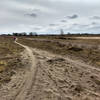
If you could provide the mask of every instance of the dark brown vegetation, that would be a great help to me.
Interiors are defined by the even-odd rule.
[[[20,52],[23,51],[23,48],[22,48],[18,45],[15,44],[13,38],[14,37],[6,37],[0,36],[0,84],[7,82],[9,82],[12,75],[15,74],[14,70],[18,68],[20,63],[21,63]]]

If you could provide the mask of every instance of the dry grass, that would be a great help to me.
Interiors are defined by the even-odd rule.
[[[98,66],[100,65],[100,52],[98,48],[99,43],[100,45],[100,40],[94,40],[96,39],[91,40],[87,39],[89,40],[76,39],[70,38],[70,40],[68,36],[68,39],[66,36],[66,39],[60,39],[57,37],[49,36],[51,37],[46,37],[46,35],[43,39],[43,35],[42,37],[35,38],[31,38],[29,41],[29,39],[21,38],[19,40],[21,43],[27,45],[31,47],[38,48],[44,50],[46,50],[50,52],[66,56],[68,56],[75,59],[80,59],[90,64],[92,64]],[[32,40],[33,39],[35,40]]]
[[[16,65],[18,64],[14,63],[18,57],[20,60],[20,52],[24,51],[23,50],[23,48],[18,45],[15,44],[12,37],[6,37],[0,36],[0,84],[4,82],[6,82],[10,81],[11,74],[13,69],[16,69]]]

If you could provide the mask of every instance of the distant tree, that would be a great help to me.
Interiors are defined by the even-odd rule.
[[[30,31],[29,36],[37,36],[37,32],[31,32]]]
[[[28,34],[25,32],[21,32],[23,33],[13,33],[13,36],[26,36]]]
[[[30,31],[29,36],[33,36],[33,32],[31,32]]]
[[[11,34],[8,34],[6,35],[11,36]]]
[[[72,33],[69,32],[66,34],[70,35]]]
[[[37,32],[33,32],[35,36],[38,36]]]
[[[25,32],[21,33],[20,32],[21,36],[26,36],[28,34]]]
[[[18,36],[20,34],[16,33],[13,33],[13,36]]]

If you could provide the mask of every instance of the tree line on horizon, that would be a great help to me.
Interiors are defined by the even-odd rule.
[[[37,32],[33,32],[27,33],[26,32],[18,33],[17,32],[9,34],[0,34],[2,36],[42,36],[40,35],[45,36],[57,36],[55,35],[64,36],[100,36],[99,32],[98,34],[94,34],[90,33],[92,34],[88,33],[72,33],[68,32],[67,34],[64,34],[63,30],[61,30],[60,34],[38,34]]]
[[[26,33],[26,32],[19,33],[15,32],[16,33],[6,34],[1,34],[1,36],[36,36],[39,35],[35,32]]]

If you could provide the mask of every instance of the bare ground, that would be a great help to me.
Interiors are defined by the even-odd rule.
[[[36,49],[30,48],[21,44],[18,43],[16,43],[25,48],[25,50],[23,54],[23,59],[28,59],[29,63],[27,67],[27,69],[20,70],[16,75],[12,76],[12,80],[7,84],[3,86],[0,89],[0,100],[100,100],[100,69],[95,67],[91,66],[79,61],[75,61],[68,58],[66,58],[62,56],[52,54],[48,52]]]

